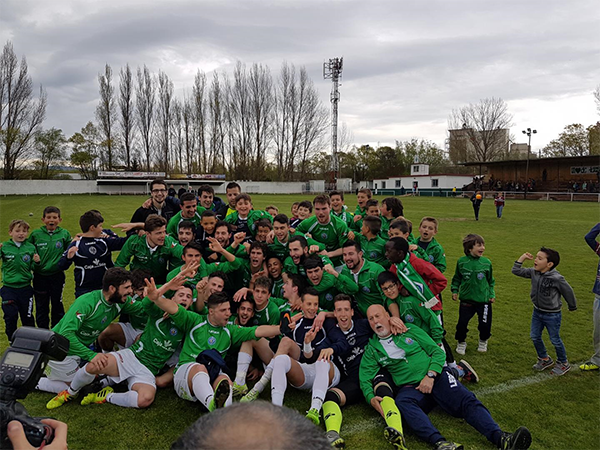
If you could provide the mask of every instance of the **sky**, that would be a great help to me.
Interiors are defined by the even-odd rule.
[[[99,96],[97,76],[108,62],[116,75],[127,62],[133,68],[146,64],[156,74],[159,69],[169,74],[179,95],[190,89],[198,68],[210,76],[215,69],[231,72],[236,62],[266,64],[276,76],[283,61],[306,67],[324,103],[328,105],[332,81],[323,80],[323,62],[333,57],[344,57],[339,109],[339,123],[345,123],[356,145],[394,145],[395,140],[428,139],[443,148],[447,137],[448,118],[452,110],[491,96],[504,99],[513,118],[511,132],[517,142],[527,142],[521,130],[531,127],[539,132],[532,137],[532,151],[537,151],[557,136],[567,124],[578,123],[588,126],[600,120],[592,93],[600,83],[600,9],[596,0],[395,0],[391,1],[317,0],[170,0],[166,1],[114,0],[0,0],[0,41],[11,41],[18,56],[25,56],[35,85],[42,85],[49,95],[45,128],[61,128],[68,137],[92,120]]]

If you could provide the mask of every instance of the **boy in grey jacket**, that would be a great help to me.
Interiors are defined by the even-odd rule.
[[[541,371],[553,365],[554,361],[548,354],[542,338],[542,332],[545,327],[548,331],[549,337],[556,351],[556,364],[550,373],[559,376],[565,374],[571,367],[567,359],[566,349],[559,335],[562,317],[561,309],[562,305],[561,296],[565,298],[570,312],[577,309],[574,291],[561,274],[555,270],[560,261],[559,253],[552,249],[542,247],[535,257],[529,253],[525,253],[513,264],[512,273],[518,276],[531,279],[531,291],[530,295],[534,306],[531,327],[531,337],[539,359],[533,367],[536,370]],[[522,265],[525,260],[534,260],[534,268],[523,268]]]

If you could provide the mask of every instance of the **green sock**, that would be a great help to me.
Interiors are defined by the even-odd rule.
[[[401,433],[403,433],[402,423],[400,413],[396,404],[393,398],[387,396],[382,399],[381,406],[384,412],[386,424],[390,427],[395,429]]]
[[[328,401],[323,404],[323,415],[326,427],[326,431],[335,431],[338,433],[340,432],[342,421],[342,415],[341,410],[338,404],[333,401]]]

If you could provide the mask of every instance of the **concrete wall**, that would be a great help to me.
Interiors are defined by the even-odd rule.
[[[241,187],[242,191],[251,194],[299,194],[303,193],[306,184],[302,182],[276,182],[254,181],[236,181]],[[226,186],[229,182],[226,182],[214,190],[216,194],[226,194]]]
[[[97,193],[96,180],[0,180],[0,195],[36,195],[40,194],[44,195],[75,194],[84,194]]]

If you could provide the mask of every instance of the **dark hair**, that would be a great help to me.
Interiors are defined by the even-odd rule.
[[[289,238],[288,244],[288,248],[291,243],[295,242],[299,242],[302,248],[304,249],[308,247],[308,243],[306,238],[304,236],[298,235],[294,235]]]
[[[369,199],[365,204],[365,208],[367,209],[370,207],[375,206],[379,206],[379,201],[376,199]]]
[[[260,227],[266,227],[270,229],[268,230],[272,230],[273,228],[272,223],[266,218],[256,221],[254,225],[258,231],[259,226]]]
[[[196,201],[197,203],[197,199],[196,197],[193,193],[189,192],[185,192],[179,197],[180,201],[180,203],[182,206],[184,202],[189,201]]]
[[[381,231],[382,221],[380,217],[374,216],[366,216],[363,220],[363,224],[367,226],[372,234],[377,235],[379,235],[380,231]]]
[[[409,247],[407,240],[401,237],[394,237],[396,238],[392,238],[387,242],[393,244],[392,248],[399,252],[404,252],[405,254],[408,253]]]
[[[387,208],[391,211],[393,217],[397,217],[402,216],[404,215],[403,210],[403,205],[400,199],[399,199],[395,197],[389,197],[382,200],[382,204],[385,204]]]
[[[330,197],[326,194],[320,194],[322,195],[317,195],[313,200],[313,204],[325,204],[329,206],[331,205]]]
[[[135,269],[130,272],[133,290],[134,289],[136,290],[146,286],[145,281],[147,278],[149,281],[152,276],[152,272],[147,269]]]
[[[216,214],[214,211],[210,210],[206,210],[201,213],[201,219],[205,218],[206,217],[215,217],[216,219]]]
[[[545,253],[548,261],[549,262],[553,263],[553,265],[550,270],[554,269],[559,265],[560,261],[560,256],[558,251],[546,247],[542,247],[539,251]]]
[[[241,193],[241,187],[238,183],[234,182],[231,182],[227,184],[226,189],[227,190],[231,189],[235,189],[236,188],[240,190]]]
[[[240,305],[245,302],[248,303],[250,303],[254,311],[255,309],[256,311],[256,304],[252,296],[251,295],[247,295],[246,298],[242,298],[239,302],[239,306]],[[239,307],[238,308],[239,310]]]
[[[485,242],[482,236],[475,234],[468,234],[463,240],[463,247],[465,255],[469,255],[471,251],[476,244],[485,244]]]
[[[262,251],[263,255],[266,259],[268,252],[268,247],[266,243],[257,241],[253,241],[250,245],[248,252],[249,255],[253,249],[258,249]]]
[[[390,281],[396,283],[394,284],[398,284],[399,282],[398,276],[390,271],[387,270],[380,273],[377,278],[377,282],[379,286],[381,286]]]
[[[368,198],[370,198],[372,197],[372,193],[370,189],[366,188],[362,188],[358,190],[358,193],[361,193],[366,194]]]
[[[359,242],[352,240],[347,240],[342,246],[342,248],[355,247],[355,248],[357,252],[361,252],[362,250],[361,245]]]
[[[234,202],[237,206],[237,203],[243,200],[247,201],[251,203],[252,201],[250,195],[245,193],[240,193],[235,197]]]
[[[103,277],[102,282],[102,290],[107,293],[111,285],[118,290],[120,286],[127,282],[132,280],[131,273],[125,269],[120,267],[112,267],[106,271]]]
[[[303,261],[303,266],[305,270],[311,270],[317,268],[323,268],[324,264],[322,260],[318,255],[312,254],[305,258],[304,263]]]
[[[184,256],[190,249],[197,250],[202,256],[202,246],[198,243],[196,241],[192,241],[185,245],[185,246],[182,253]]]
[[[167,225],[167,220],[163,217],[156,214],[151,214],[146,218],[144,226],[144,230],[147,232],[151,232],[157,229]]]
[[[303,291],[302,297],[303,301],[306,295],[310,295],[314,296],[319,297],[319,293],[314,287],[310,286]]]
[[[218,409],[209,414],[204,414],[177,439],[171,446],[171,450],[226,449],[249,449],[284,448],[291,450],[331,450],[331,446],[323,433],[308,420],[297,412],[286,407],[276,406],[269,402],[257,400],[251,403],[235,403],[230,407]]]
[[[344,301],[348,301],[350,304],[352,309],[353,307],[353,297],[350,295],[344,293],[340,293],[336,295],[333,300],[334,306],[337,302]]]
[[[273,222],[282,223],[280,224],[285,224],[289,225],[289,219],[287,215],[282,213],[279,213],[281,214],[277,214],[273,219]]]
[[[224,303],[229,303],[229,299],[226,293],[222,292],[216,292],[212,294],[208,298],[207,302],[207,306],[209,309],[213,309]]]
[[[208,192],[208,193],[213,195],[214,197],[214,188],[211,186],[206,184],[202,184],[198,189],[198,195],[200,195],[204,192]]]
[[[389,229],[396,229],[402,232],[403,233],[411,233],[412,231],[412,224],[409,220],[402,218],[395,218],[390,224]]]
[[[231,231],[231,226],[229,223],[222,220],[218,220],[216,224],[214,229],[217,230],[218,228],[225,227],[227,228],[229,234]]]
[[[306,200],[305,200],[298,203],[298,208],[303,207],[307,209],[312,213],[313,209],[313,205],[310,201]]]
[[[222,279],[225,284],[228,282],[228,278],[224,271],[215,271],[208,275],[208,279],[215,278],[215,277],[220,278]]]
[[[329,194],[330,199],[334,196],[340,196],[340,197],[342,201],[344,200],[344,196],[343,192],[339,191],[331,191]]]
[[[178,225],[178,230],[185,229],[190,229],[193,231],[196,227],[194,223],[189,220],[182,220]]]
[[[104,222],[102,215],[98,212],[94,210],[90,210],[81,215],[79,220],[79,224],[81,229],[84,233],[88,232],[91,226],[98,226]]]
[[[61,216],[61,212],[59,208],[54,206],[48,206],[44,208],[42,217],[44,217],[48,214],[56,213],[60,218]]]
[[[261,276],[256,279],[254,283],[254,288],[261,287],[265,288],[266,290],[270,292],[271,288],[271,281],[268,277],[264,276]]]
[[[166,188],[167,188],[167,184],[164,179],[160,178],[156,178],[158,179],[154,179],[150,184],[150,190],[153,190],[154,186],[158,184],[164,185],[165,187]]]
[[[298,288],[298,295],[300,295],[301,296],[304,292],[307,286],[306,279],[302,276],[298,274],[296,274],[288,273],[287,278],[291,281],[292,285],[293,286]]]

